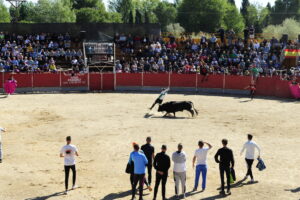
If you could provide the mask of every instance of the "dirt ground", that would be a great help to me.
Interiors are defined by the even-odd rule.
[[[74,200],[91,200],[130,199],[130,192],[129,175],[124,172],[129,155],[132,150],[131,143],[136,142],[144,144],[146,136],[151,136],[157,153],[162,144],[167,144],[169,156],[176,150],[177,144],[181,142],[188,157],[187,164],[187,192],[192,191],[194,179],[194,171],[192,167],[192,158],[197,146],[197,142],[201,139],[212,144],[213,148],[208,155],[208,167],[207,190],[202,193],[188,193],[187,199],[203,200],[220,199],[217,189],[220,185],[218,166],[212,158],[221,144],[220,140],[226,137],[229,141],[229,146],[234,152],[236,163],[237,182],[232,190],[232,195],[226,199],[266,199],[295,200],[300,198],[300,152],[299,145],[300,137],[299,130],[300,102],[276,99],[257,99],[250,101],[246,98],[193,95],[168,95],[165,100],[188,100],[193,101],[200,114],[197,118],[190,118],[188,112],[178,113],[178,118],[161,118],[162,113],[154,113],[153,118],[144,118],[148,108],[158,95],[154,94],[130,94],[105,93],[101,94],[50,94],[14,95],[7,98],[0,98],[0,107],[1,111],[0,126],[7,127],[7,133],[2,133],[2,140],[4,151],[4,159],[0,166],[0,200],[49,200],[67,199]],[[77,159],[78,178],[76,183],[81,187],[63,196],[64,184],[63,159],[59,157],[60,148],[66,143],[64,138],[69,135],[73,136],[73,144],[77,145],[80,155]],[[245,141],[247,133],[253,133],[254,139],[262,148],[262,157],[266,163],[267,169],[261,172],[254,168],[254,175],[258,183],[250,184],[238,182],[245,176],[246,168],[244,157],[240,155],[240,151]],[[172,197],[174,193],[174,184],[171,166],[167,187],[167,197]],[[145,200],[152,200],[154,192],[145,191]],[[161,199],[160,190],[158,198]]]

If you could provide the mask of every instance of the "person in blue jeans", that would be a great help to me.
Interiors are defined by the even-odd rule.
[[[196,150],[193,159],[193,168],[195,168],[195,163],[197,159],[196,171],[195,182],[193,191],[197,191],[199,180],[201,174],[202,172],[202,191],[204,191],[206,187],[206,183],[207,167],[207,155],[208,151],[213,147],[210,144],[201,140],[198,143],[199,148]],[[205,143],[208,147],[204,147]]]

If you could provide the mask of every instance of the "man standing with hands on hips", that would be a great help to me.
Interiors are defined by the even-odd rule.
[[[255,153],[255,149],[259,150],[258,151],[258,159],[260,156],[260,149],[256,142],[252,141],[253,135],[249,134],[247,136],[248,140],[244,145],[242,150],[241,151],[241,156],[246,149],[246,153],[245,158],[247,165],[247,171],[246,175],[244,179],[246,180],[248,178],[249,174],[251,179],[250,183],[254,183],[254,180],[252,170],[252,165],[254,161]]]
[[[73,182],[72,189],[75,189],[76,187],[75,182],[76,184],[76,170],[75,163],[76,165],[75,159],[75,155],[78,156],[79,156],[77,147],[75,145],[71,144],[71,136],[67,136],[66,139],[67,144],[64,146],[62,148],[60,152],[60,157],[64,157],[64,161],[65,179],[65,194],[67,194],[68,190],[68,184],[70,168],[72,170],[73,176]]]

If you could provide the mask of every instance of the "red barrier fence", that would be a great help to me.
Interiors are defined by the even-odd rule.
[[[104,90],[115,90],[115,83],[117,87],[156,87],[191,88],[199,89],[201,88],[212,89],[235,90],[242,91],[250,84],[251,76],[215,75],[203,76],[199,74],[177,74],[159,73],[155,74],[149,73],[118,73],[115,77],[113,73],[104,73],[76,74],[69,74],[59,73],[55,74],[51,73],[44,73],[42,74],[13,74],[14,78],[17,80],[18,84],[17,88],[50,88],[68,88],[85,87],[91,91]],[[257,88],[256,92],[258,95],[279,97],[286,98],[292,98],[289,88],[288,81],[284,81],[277,77],[259,77],[256,84]],[[0,88],[3,88],[3,83],[12,75],[7,73],[2,73],[0,76]]]

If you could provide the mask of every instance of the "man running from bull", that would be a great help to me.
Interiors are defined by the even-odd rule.
[[[158,104],[160,104],[158,105],[162,104],[163,100],[167,94],[170,89],[168,87],[167,89],[163,88],[162,91],[159,96],[155,101],[151,107],[150,110],[152,110],[155,105]]]
[[[253,100],[255,93],[256,89],[256,85],[254,81],[255,80],[251,80],[251,84],[244,89],[250,89],[250,96],[251,100]]]

